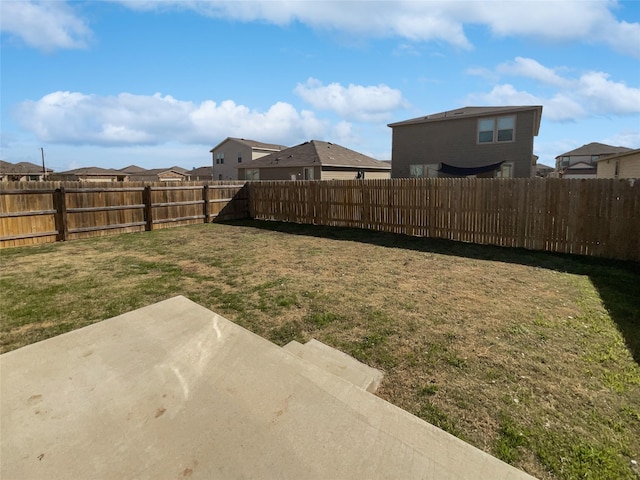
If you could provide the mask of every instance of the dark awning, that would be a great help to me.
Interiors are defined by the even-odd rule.
[[[499,162],[487,165],[475,167],[459,167],[451,165],[445,163],[441,163],[438,171],[448,175],[457,176],[464,176],[475,175],[479,174],[498,170],[504,162]]]

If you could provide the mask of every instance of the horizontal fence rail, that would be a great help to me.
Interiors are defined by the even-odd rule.
[[[177,186],[133,182],[124,188],[76,182],[14,182],[0,185],[0,248],[128,232],[136,232],[211,221],[250,217],[256,219],[359,228],[434,238],[626,260],[640,261],[640,182],[601,179],[536,179],[412,179],[321,181],[279,181],[245,182],[190,182]]]
[[[459,241],[601,257],[616,259],[640,261],[640,182],[631,183],[625,180],[591,179],[532,179],[411,179],[324,181],[283,181],[249,182],[249,215],[255,219],[358,228]]]
[[[160,228],[247,217],[248,201],[243,182],[190,182],[176,186],[154,183],[131,182],[131,186],[117,188],[112,184],[87,186],[78,182],[13,182],[0,185],[0,248],[82,238],[127,232],[149,231]]]

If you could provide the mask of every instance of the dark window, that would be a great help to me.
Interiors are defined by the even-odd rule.
[[[498,135],[497,140],[498,142],[507,141],[512,141],[513,137],[515,122],[515,117],[502,117],[497,119]]]
[[[515,116],[507,116],[505,117],[498,117],[479,119],[478,124],[478,143],[510,142],[514,140],[515,120]]]
[[[479,130],[478,139],[479,143],[488,143],[493,142],[494,133],[495,119],[491,118],[492,119],[479,119]]]

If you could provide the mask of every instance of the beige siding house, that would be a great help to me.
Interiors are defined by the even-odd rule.
[[[640,179],[640,149],[637,149],[604,157],[597,160],[597,178],[610,178],[633,179]]]
[[[43,171],[43,167],[29,162],[20,162],[15,164],[0,160],[0,182],[17,181],[43,181],[47,175],[51,174],[54,171],[50,169]]]
[[[214,180],[236,180],[240,178],[238,175],[238,169],[250,162],[269,154],[283,150],[288,147],[281,145],[265,143],[247,139],[228,137],[210,151],[212,155],[213,177]]]
[[[392,128],[392,178],[415,177],[500,177],[507,178],[536,176],[536,158],[533,153],[534,137],[538,135],[543,106],[503,106],[499,107],[467,107],[416,118],[387,125]]]
[[[312,140],[302,144],[271,154],[256,160],[250,164],[238,169],[241,179],[252,180],[348,180],[357,178],[374,179],[381,179],[390,178],[390,165],[344,147],[324,141]]]
[[[630,151],[631,149],[626,147],[614,146],[593,142],[557,156],[556,159],[556,167],[554,172],[554,176],[565,178],[597,178],[597,163],[600,158]]]

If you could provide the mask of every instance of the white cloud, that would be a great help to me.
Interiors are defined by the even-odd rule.
[[[318,79],[310,78],[305,83],[296,85],[294,92],[315,108],[333,111],[343,118],[353,119],[368,122],[378,122],[388,118],[393,110],[403,108],[406,104],[400,91],[383,84],[375,86],[366,86],[350,84],[346,87],[338,83],[332,83],[324,86]]]
[[[571,81],[558,75],[555,70],[544,66],[531,58],[516,57],[514,61],[501,64],[497,68],[497,72],[503,74],[508,74],[522,76],[534,79],[543,83],[560,87],[570,87]]]
[[[467,97],[466,103],[471,105],[475,104],[496,106],[519,105],[543,105],[543,118],[556,121],[568,121],[585,116],[585,112],[582,106],[578,103],[565,95],[559,94],[549,98],[545,98],[534,95],[524,91],[520,91],[510,84],[496,85],[490,92],[482,94],[472,94]]]
[[[501,37],[525,37],[544,42],[580,42],[605,45],[623,54],[640,58],[640,23],[619,21],[614,14],[618,2],[612,0],[572,0],[545,2],[530,0],[468,1],[391,2],[337,1],[303,1],[285,2],[266,0],[258,1],[214,0],[111,0],[128,8],[140,11],[192,10],[203,16],[249,22],[260,21],[281,25],[299,22],[316,29],[343,33],[360,37],[398,37],[414,42],[442,42],[467,51],[473,47],[465,32],[465,25],[479,25],[487,27],[493,35]],[[46,50],[83,47],[90,32],[85,23],[65,1],[51,1],[1,0],[3,21],[2,30],[20,37],[30,46]]]
[[[501,37],[525,37],[548,42],[583,42],[591,44],[604,44],[621,53],[640,58],[640,23],[619,22],[614,15],[617,2],[612,0],[570,0],[547,2],[528,0],[470,1],[389,2],[333,1],[318,2],[230,1],[122,0],[121,3],[138,10],[163,9],[191,9],[203,15],[249,22],[262,21],[283,25],[297,21],[314,28],[372,37],[397,37],[415,41],[438,41],[463,49],[473,48],[464,31],[465,25],[482,25],[487,27],[493,35]]]
[[[609,80],[609,75],[602,72],[590,72],[581,76],[577,83],[577,89],[576,94],[589,104],[594,112],[605,114],[611,113],[618,114],[640,114],[640,88],[628,87],[626,84]]]
[[[565,68],[555,69],[546,67],[532,59],[517,57],[514,61],[501,64],[496,68],[495,75],[506,75],[521,76],[532,79],[547,86],[555,87],[558,92],[547,97],[536,95],[517,89],[509,83],[495,85],[490,92],[469,95],[466,102],[496,105],[511,105],[538,104],[544,106],[544,117],[550,120],[559,121],[575,120],[596,115],[629,115],[640,114],[640,88],[631,87],[622,82],[611,81],[609,74],[602,72],[586,72],[576,78],[560,75],[556,72]],[[490,79],[492,72],[483,70],[479,72],[486,78]],[[472,69],[469,74],[480,74]]]
[[[92,35],[86,23],[64,2],[58,1],[43,1],[39,2],[31,1],[1,0],[0,5],[2,20],[0,24],[0,30],[4,33],[20,38],[29,46],[46,51],[50,51],[60,48],[85,48],[87,39]]]
[[[108,97],[71,92],[58,91],[49,94],[36,101],[24,101],[18,107],[14,115],[23,128],[34,133],[41,141],[60,144],[94,145],[109,146],[164,144],[170,142],[208,145],[228,136],[239,136],[247,138],[266,139],[271,142],[289,144],[314,138],[324,138],[332,132],[330,124],[315,117],[314,113],[306,110],[298,111],[288,103],[278,102],[265,111],[257,111],[229,100],[220,103],[205,101],[198,105],[192,102],[178,100],[168,95],[156,94],[152,96],[134,95],[126,93]],[[346,124],[337,126],[337,132],[347,133]]]
[[[620,146],[624,146],[629,148],[636,149],[640,148],[640,129],[626,129],[628,130],[623,130],[609,137],[603,139],[601,142],[609,145]]]

